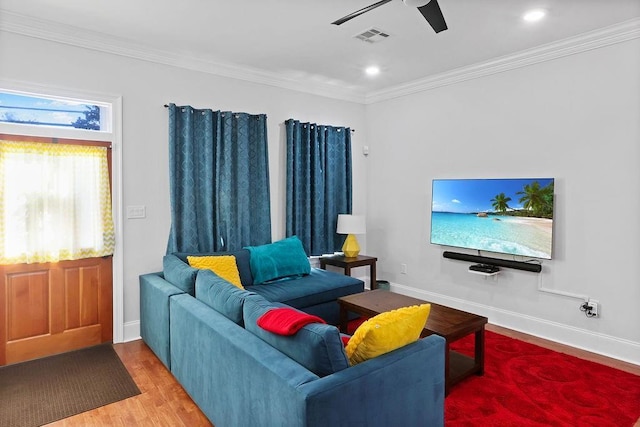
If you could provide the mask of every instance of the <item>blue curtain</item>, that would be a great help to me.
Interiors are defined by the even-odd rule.
[[[172,104],[168,105],[169,114],[169,145],[171,213],[172,217],[167,252],[195,252],[202,253],[227,250],[232,251],[248,245],[258,245],[271,242],[271,227],[266,118],[264,114],[258,115],[195,109],[189,106],[179,107]]]
[[[286,236],[296,235],[300,238],[308,255],[321,255],[340,250],[345,238],[336,233],[337,218],[338,214],[352,213],[352,175],[351,132],[349,128],[318,125],[311,123],[301,123],[296,120],[290,119],[285,122],[286,134]]]

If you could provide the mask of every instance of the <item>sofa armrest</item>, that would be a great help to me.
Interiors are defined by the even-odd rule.
[[[150,273],[139,276],[140,286],[140,330],[142,339],[152,350],[168,369],[170,366],[170,340],[169,325],[170,320],[169,301],[171,297],[175,295],[184,294],[185,292],[164,279],[162,273]]]
[[[340,425],[351,426],[355,425],[378,426],[400,425],[423,426],[444,426],[444,396],[445,388],[444,365],[445,339],[436,335],[431,335],[412,344],[320,379],[301,385],[298,389],[305,394],[307,403],[307,426]]]

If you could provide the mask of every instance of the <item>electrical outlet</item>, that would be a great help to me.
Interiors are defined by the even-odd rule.
[[[587,305],[587,313],[589,313],[589,317],[597,317],[599,314],[599,302],[594,300],[590,300],[586,303]]]
[[[407,274],[407,264],[402,263],[401,266],[401,274]]]

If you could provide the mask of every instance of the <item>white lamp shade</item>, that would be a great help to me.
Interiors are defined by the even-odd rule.
[[[366,224],[365,217],[361,215],[357,215],[339,214],[337,224],[337,234],[366,234]]]

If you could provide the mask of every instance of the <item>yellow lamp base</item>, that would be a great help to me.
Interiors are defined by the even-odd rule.
[[[343,246],[342,250],[345,256],[349,258],[357,257],[360,251],[360,247],[356,238],[354,234],[348,234]]]

